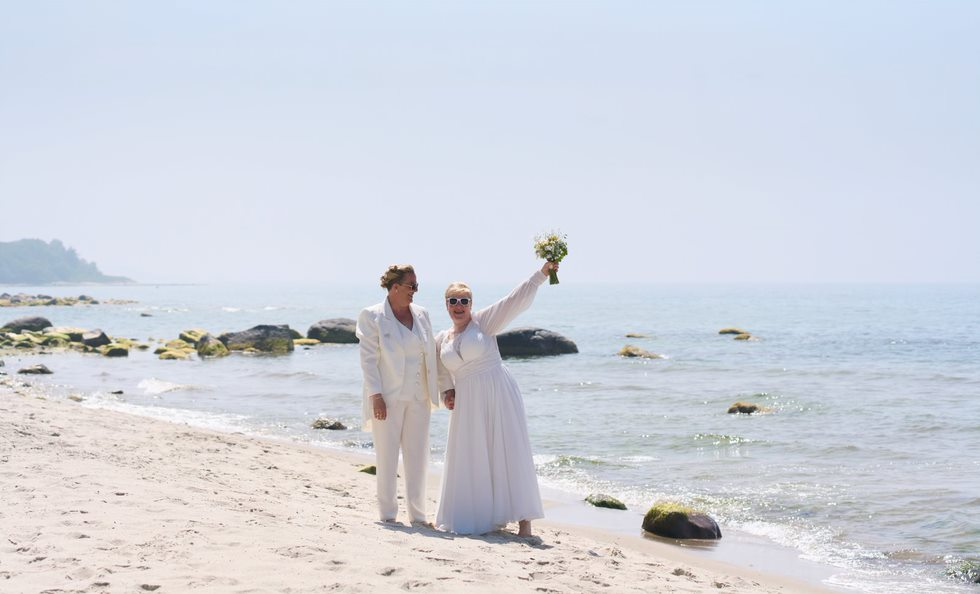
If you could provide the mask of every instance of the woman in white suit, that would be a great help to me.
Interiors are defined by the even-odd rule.
[[[381,286],[387,290],[387,299],[360,312],[356,328],[360,344],[360,358],[363,375],[363,429],[372,431],[376,457],[377,492],[380,520],[387,522],[396,522],[398,510],[396,495],[399,450],[403,458],[407,507],[410,521],[414,524],[427,524],[425,505],[426,474],[429,450],[429,423],[431,409],[438,406],[437,377],[437,358],[431,324],[427,310],[412,303],[418,288],[417,278],[412,265],[393,265],[381,276]]]

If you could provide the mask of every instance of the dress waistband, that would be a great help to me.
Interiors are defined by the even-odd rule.
[[[453,373],[454,379],[458,381],[474,375],[495,369],[502,366],[502,360],[498,358],[488,359],[475,361],[465,364]]]

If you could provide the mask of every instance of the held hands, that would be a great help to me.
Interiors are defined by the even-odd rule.
[[[454,410],[455,398],[455,389],[451,389],[444,392],[444,397],[443,399],[447,409]]]
[[[541,270],[542,274],[547,275],[552,271],[557,271],[559,268],[559,263],[555,262],[546,261]]]
[[[384,421],[387,415],[386,406],[381,394],[379,393],[371,396],[373,411],[374,420]]]

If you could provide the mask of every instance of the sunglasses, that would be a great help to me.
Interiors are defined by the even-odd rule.
[[[404,283],[400,282],[397,284],[411,288],[414,292],[419,290],[419,283],[415,282],[416,283]]]
[[[470,304],[472,300],[469,298],[461,298],[451,297],[446,299],[449,305],[455,305],[459,304],[465,306]]]

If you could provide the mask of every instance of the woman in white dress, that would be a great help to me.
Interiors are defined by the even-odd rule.
[[[436,335],[436,346],[439,359],[439,383],[447,408],[452,410],[446,454],[445,471],[436,523],[441,529],[460,534],[483,534],[503,527],[510,522],[519,521],[519,536],[531,536],[531,520],[544,517],[528,434],[524,405],[517,383],[503,365],[495,336],[531,305],[539,286],[547,279],[549,271],[558,269],[558,264],[549,262],[500,301],[472,313],[472,291],[463,283],[452,283],[446,291],[446,305],[454,327]]]

